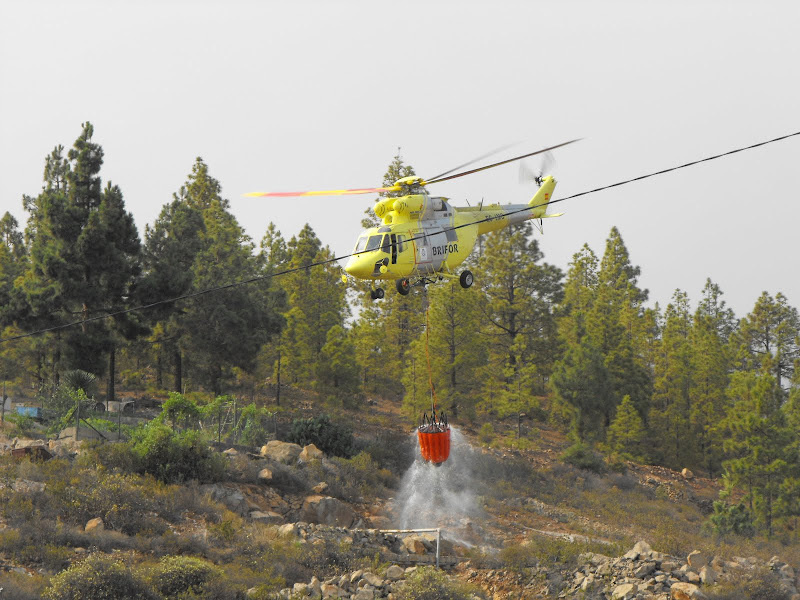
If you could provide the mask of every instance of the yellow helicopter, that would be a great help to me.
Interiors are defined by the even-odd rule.
[[[539,189],[527,204],[494,204],[471,207],[453,207],[447,198],[429,195],[427,185],[460,177],[547,152],[577,141],[571,141],[454,175],[448,173],[473,163],[468,163],[426,181],[422,177],[412,176],[399,179],[392,187],[304,192],[250,193],[245,196],[266,196],[279,197],[321,195],[342,195],[389,192],[400,192],[399,197],[378,198],[372,209],[382,224],[362,232],[344,270],[354,278],[379,282],[394,280],[398,294],[407,295],[413,286],[423,285],[447,278],[458,278],[462,288],[470,288],[475,280],[470,270],[457,271],[459,267],[471,253],[479,236],[527,220],[561,216],[561,213],[547,214],[547,209],[557,182],[552,176],[535,176]],[[383,287],[374,287],[369,291],[373,300],[383,298],[385,294]]]

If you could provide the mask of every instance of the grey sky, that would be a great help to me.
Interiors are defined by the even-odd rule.
[[[243,192],[376,186],[399,145],[404,159],[423,176],[438,173],[505,143],[521,141],[507,156],[581,137],[586,139],[556,153],[557,198],[800,130],[799,2],[667,2],[382,2],[201,2],[41,1],[3,0],[0,7],[0,206],[24,220],[20,196],[39,192],[44,158],[57,143],[70,147],[86,119],[95,125],[95,140],[106,150],[102,177],[119,185],[142,233],[185,180],[196,156],[202,156],[230,199],[234,213],[257,243],[271,219],[288,239],[307,222],[339,255],[351,251],[369,196],[277,200],[241,198]],[[564,268],[585,241],[600,255],[612,224],[618,226],[653,301],[666,305],[675,287],[686,290],[695,306],[706,277],[712,276],[740,317],[750,310],[761,291],[784,292],[792,304],[800,307],[800,253],[797,249],[800,137],[753,151],[558,205],[566,216],[546,222],[540,242],[547,260]],[[460,203],[526,201],[535,190],[519,183],[516,166],[506,166],[431,189]]]

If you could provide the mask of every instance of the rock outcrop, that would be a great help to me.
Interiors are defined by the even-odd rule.
[[[794,570],[775,556],[769,563],[760,564],[756,559],[735,558],[729,562],[717,556],[711,558],[699,551],[693,551],[684,560],[654,551],[646,542],[639,542],[623,556],[614,558],[592,553],[582,555],[584,565],[572,573],[572,581],[566,581],[561,591],[567,598],[580,597],[596,600],[704,600],[708,596],[703,590],[734,575],[741,570],[751,570],[758,567],[768,568],[780,578],[781,586],[794,600],[800,600]]]

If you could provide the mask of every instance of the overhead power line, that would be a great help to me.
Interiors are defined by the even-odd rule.
[[[335,262],[372,251],[371,250],[352,253],[272,273],[197,291],[135,307],[109,312],[104,314],[1,339],[0,344],[86,324],[92,322],[147,310],[155,307],[188,299],[286,275]],[[507,213],[511,215],[547,205],[551,205],[668,173],[781,141],[800,135],[799,131],[683,164],[585,191],[538,205],[530,206]],[[445,232],[476,225],[494,219],[490,217],[474,222],[442,229]],[[421,234],[408,239],[410,241],[421,239],[425,236]]]

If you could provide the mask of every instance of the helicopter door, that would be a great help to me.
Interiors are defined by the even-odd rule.
[[[395,234],[391,234],[391,264],[396,264],[397,262],[398,249],[397,242],[397,237]]]
[[[430,264],[432,256],[429,238],[425,233],[421,232],[421,236],[412,233],[413,237],[417,238],[414,242],[416,249],[416,263],[420,265]]]
[[[424,230],[423,237],[417,245],[417,264],[423,267],[424,272],[431,272],[439,269],[444,259],[444,254],[441,249],[447,244],[445,235],[441,228],[433,228]]]

